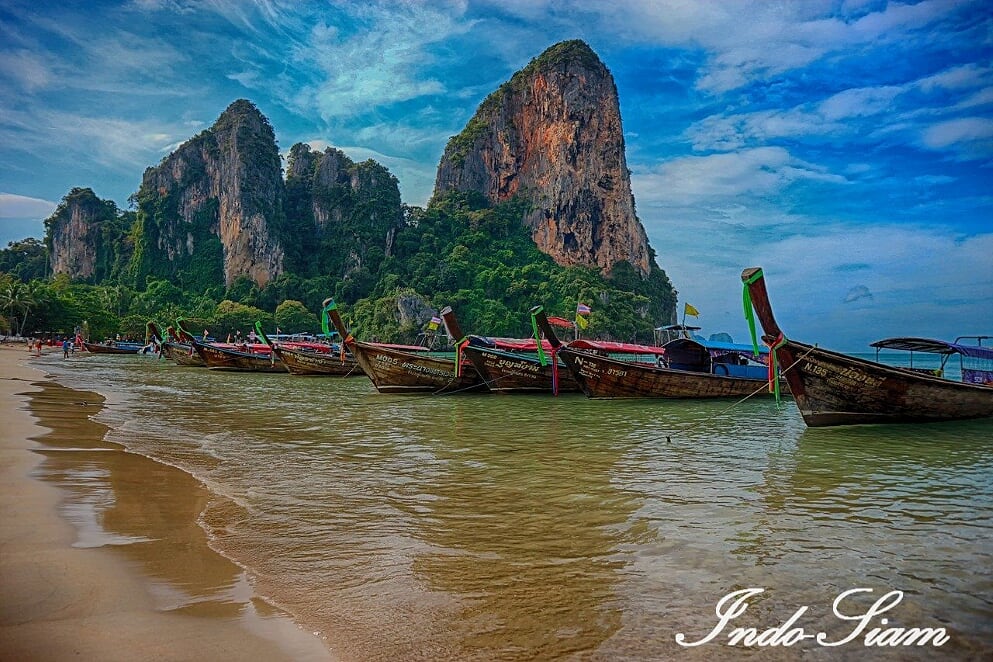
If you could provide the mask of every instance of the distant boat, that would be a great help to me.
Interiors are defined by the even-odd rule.
[[[209,369],[246,372],[287,373],[285,365],[275,356],[267,345],[261,344],[244,344],[234,347],[223,346],[215,344],[196,341],[193,348]]]
[[[558,353],[586,395],[591,398],[739,398],[768,392],[768,367],[760,364],[748,365],[746,356],[752,348],[722,343],[716,360],[711,350],[703,344],[689,338],[677,338],[661,346],[654,346],[578,339],[562,346]],[[536,321],[553,345],[559,343],[550,325],[539,315]]]
[[[993,348],[907,338],[881,341],[873,345],[882,348],[929,351],[949,356],[957,354],[983,361],[985,366],[962,371],[973,383],[956,382],[937,376],[934,372],[890,366],[796,342],[785,337],[774,317],[761,268],[744,269],[741,276],[747,297],[746,314],[750,316],[753,308],[765,334],[763,340],[772,347],[805,423],[812,427],[873,423],[933,422],[991,417],[993,410]]]
[[[329,299],[324,302],[332,321],[347,348],[380,393],[406,394],[445,393],[486,390],[481,377],[468,360],[462,361],[457,367],[454,352],[443,353],[431,352],[425,347],[365,342],[356,340],[348,333],[333,300]]]
[[[92,343],[84,341],[82,343],[85,350],[95,354],[115,354],[119,355],[130,354],[134,355],[145,348],[145,343],[140,343],[108,340],[101,343]]]
[[[464,336],[454,313],[450,307],[445,307],[440,314],[453,338],[465,338],[461,351],[476,369],[491,392],[503,394],[579,392],[579,386],[564,363],[558,361],[554,347],[546,340],[542,342],[542,352],[548,355],[543,361],[538,354],[538,341],[532,338],[526,339],[491,338],[476,335]]]
[[[291,374],[314,376],[361,376],[365,374],[352,356],[346,353],[343,358],[338,351],[331,351],[321,352],[312,350],[292,349],[278,344],[273,350]]]
[[[176,319],[176,327],[170,326],[166,328],[167,337],[164,341],[161,349],[162,355],[181,366],[200,367],[206,367],[206,365],[193,346],[196,341],[195,337],[187,331],[183,325],[183,319]]]
[[[164,357],[171,360],[177,364],[183,366],[205,367],[205,364],[193,347],[194,339],[190,336],[180,327],[179,331],[170,326],[165,330],[169,338],[162,341],[161,352]]]
[[[328,344],[310,343],[285,343],[271,340],[263,331],[260,323],[256,322],[256,332],[270,348],[284,365],[287,371],[295,375],[318,376],[363,376],[364,373],[352,355]],[[327,327],[327,311],[323,311],[325,336],[330,336]]]

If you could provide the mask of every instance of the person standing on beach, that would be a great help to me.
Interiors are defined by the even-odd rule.
[[[68,359],[70,351],[70,344],[68,339],[64,339],[62,343],[62,347],[63,351],[64,359]]]

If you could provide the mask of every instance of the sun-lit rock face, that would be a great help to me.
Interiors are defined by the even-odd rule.
[[[117,211],[114,203],[98,199],[91,189],[76,188],[69,193],[46,223],[50,248],[51,269],[53,274],[67,274],[70,278],[78,280],[91,280],[106,274],[98,274],[98,255],[101,249],[103,224],[113,221]]]
[[[280,157],[271,125],[253,104],[244,99],[231,104],[210,128],[183,144],[157,166],[146,170],[138,196],[144,212],[143,225],[145,248],[155,254],[145,261],[188,261],[200,254],[201,261],[216,258],[217,245],[212,239],[219,239],[224,284],[229,285],[242,275],[263,286],[283,271],[283,249],[274,230],[278,223],[283,193]],[[151,268],[150,273],[170,271]]]
[[[560,264],[595,266],[608,274],[619,260],[630,262],[643,277],[651,272],[653,257],[643,226],[636,215],[626,160],[618,98],[613,76],[596,55],[583,41],[566,41],[549,48],[485,100],[462,132],[449,141],[436,174],[435,195],[451,191],[477,191],[496,203],[519,195],[531,202],[531,209],[523,218],[539,248]]]

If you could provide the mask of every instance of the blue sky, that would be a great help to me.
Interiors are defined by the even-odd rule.
[[[282,152],[297,142],[339,147],[356,160],[375,158],[397,175],[405,203],[425,204],[445,142],[463,127],[484,97],[553,42],[582,38],[599,54],[617,81],[637,211],[663,267],[680,293],[680,300],[698,308],[704,331],[744,336],[738,275],[744,266],[763,265],[780,322],[790,337],[842,350],[865,350],[868,342],[889,335],[924,335],[950,339],[962,333],[993,333],[993,14],[987,1],[864,2],[548,1],[310,2],[267,0],[156,0],[38,3],[34,0],[5,0],[0,11],[0,242],[43,234],[41,222],[72,186],[85,186],[125,208],[145,169],[214,121],[232,100],[248,97],[271,120]]]

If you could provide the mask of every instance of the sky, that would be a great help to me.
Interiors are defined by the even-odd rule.
[[[617,84],[636,209],[660,263],[679,292],[679,304],[696,307],[704,334],[723,332],[745,341],[739,273],[748,266],[763,266],[776,316],[788,337],[843,351],[868,351],[868,342],[898,334],[952,339],[961,334],[993,334],[993,13],[987,0],[745,2],[696,0],[436,0],[416,1],[152,0],[39,3],[35,0],[5,0],[0,7],[0,243],[44,234],[42,222],[72,187],[86,187],[126,209],[145,169],[211,124],[234,99],[248,98],[270,119],[283,154],[296,142],[338,147],[356,161],[374,158],[398,176],[404,203],[426,205],[445,143],[462,129],[485,97],[550,45],[566,39],[586,40],[611,71]]]

